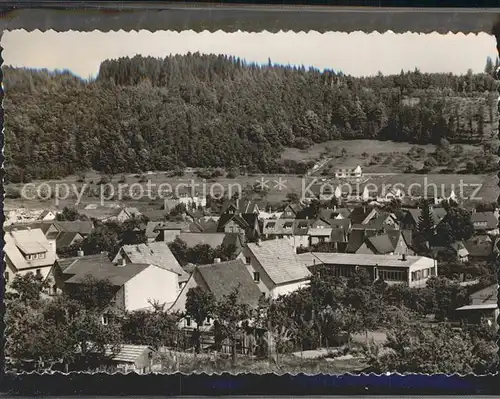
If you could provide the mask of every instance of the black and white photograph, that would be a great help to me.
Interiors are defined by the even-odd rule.
[[[486,33],[298,32],[97,31],[11,30],[2,33],[4,134],[5,369],[12,372],[205,373],[277,373],[338,374],[353,373],[491,374],[497,371],[497,261],[500,249],[497,163],[499,82],[495,77],[500,64],[494,36]]]

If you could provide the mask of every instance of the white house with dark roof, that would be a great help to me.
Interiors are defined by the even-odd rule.
[[[4,238],[5,242],[4,250],[5,256],[5,268],[4,275],[7,287],[10,283],[16,274],[25,274],[31,272],[36,275],[40,275],[45,279],[48,275],[53,265],[57,258],[55,243],[49,241],[45,236],[41,229],[27,229],[25,230],[16,230],[5,232]]]
[[[295,250],[286,239],[273,239],[275,240],[263,241],[255,243],[249,243],[242,249],[242,253],[237,257],[245,263],[248,271],[261,291],[265,294],[274,297],[287,294],[304,287],[308,285],[311,274],[298,257]]]
[[[216,300],[220,300],[232,293],[236,288],[238,291],[238,301],[254,308],[258,307],[259,300],[262,294],[258,287],[249,274],[245,265],[241,260],[236,260],[221,262],[217,260],[214,264],[197,266],[186,284],[169,310],[172,312],[184,312],[186,308],[187,295],[190,289],[199,287],[205,291],[212,293]],[[181,322],[181,327],[188,328],[196,328],[196,323],[188,318],[184,318]],[[204,324],[208,327],[213,323],[209,317]]]
[[[162,242],[154,242],[146,244],[125,245],[120,249],[113,260],[113,263],[118,264],[125,264],[125,265],[133,263],[138,264],[151,264],[170,271],[176,274],[178,279],[178,288],[180,288],[187,280],[189,276],[182,268],[166,243]]]

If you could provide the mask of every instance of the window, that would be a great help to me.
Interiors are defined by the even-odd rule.
[[[101,318],[101,323],[104,325],[108,325],[109,321],[109,320],[108,316],[103,314]]]
[[[5,271],[4,275],[5,281],[5,282],[9,282],[9,272]]]
[[[188,316],[186,319],[186,326],[189,327],[191,326],[191,320]]]
[[[40,269],[36,269],[36,276],[39,276],[37,277],[41,276],[41,270]]]
[[[254,281],[256,282],[260,282],[260,277],[259,272],[254,272]]]
[[[245,257],[245,260],[246,264],[250,264],[251,262],[251,258],[249,257]]]
[[[55,296],[57,293],[57,286],[54,284],[52,288],[52,292]]]
[[[208,316],[205,321],[206,326],[207,325],[210,325],[211,321],[211,317],[209,316]]]

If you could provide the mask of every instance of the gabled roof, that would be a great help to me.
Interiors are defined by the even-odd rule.
[[[99,254],[93,255],[88,255],[79,257],[63,258],[56,261],[57,264],[64,273],[71,274],[76,274],[76,270],[82,265],[82,269],[89,268],[88,264],[104,264],[113,265],[107,253],[104,252]]]
[[[147,352],[156,352],[153,348],[143,345],[139,345],[121,344],[119,348],[119,352],[117,353],[113,351],[110,345],[106,345],[106,349],[105,352],[106,356],[111,357],[112,360],[118,363],[135,363],[142,356]]]
[[[457,255],[461,257],[470,255],[464,244],[462,241],[457,241],[451,244],[451,248],[457,253]]]
[[[485,235],[486,236],[476,236],[472,237],[468,240],[464,241],[464,244],[469,253],[470,256],[477,257],[488,257],[492,255],[493,249],[493,242],[489,236]]]
[[[4,230],[6,231],[25,230],[30,230],[39,229],[44,233],[42,234],[46,234],[50,227],[53,226],[55,221],[37,221],[39,222],[23,223],[18,223],[7,226],[4,226]]]
[[[473,222],[475,230],[488,229],[494,229],[498,228],[498,220],[493,212],[475,212],[471,214],[471,221]],[[479,224],[486,224],[484,226]]]
[[[46,237],[40,229],[33,229],[31,230],[18,230],[5,233],[4,237],[5,243],[4,250],[5,254],[10,260],[16,269],[21,270],[38,266],[40,267],[52,265],[56,259],[55,252]],[[23,253],[26,255],[32,255],[38,253],[45,253],[45,258],[39,259],[28,260],[24,257]]]
[[[78,267],[72,268],[72,271],[76,273],[64,282],[68,284],[78,284],[84,282],[87,276],[91,276],[96,279],[101,280],[106,280],[114,286],[120,287],[144,270],[151,266],[148,264],[139,264],[131,263],[124,266],[119,266],[107,263],[91,263],[90,262],[83,264],[78,264]],[[67,268],[64,274],[69,274]]]
[[[367,217],[370,212],[369,208],[360,207],[356,207],[354,208],[353,208],[349,216],[353,225],[357,224],[361,224],[366,217]]]
[[[364,231],[362,230],[353,230],[349,235],[348,244],[346,250],[346,252],[350,253],[354,253],[355,252],[360,248],[363,243],[364,239]]]
[[[51,213],[54,214],[51,210],[44,210],[38,217],[37,219],[40,220],[44,219],[43,218]]]
[[[226,213],[221,216],[219,220],[218,225],[217,231],[223,231],[225,226],[231,221],[233,221],[239,226],[243,229],[246,229],[250,227],[246,220],[242,218],[243,217],[237,214],[228,214]]]
[[[218,300],[232,293],[234,289],[238,289],[238,298],[241,303],[254,307],[258,306],[259,300],[262,294],[258,287],[253,280],[246,267],[241,260],[231,260],[233,261],[222,262],[209,265],[197,266],[195,273],[199,273],[206,285],[208,289],[214,296]]]
[[[315,223],[315,219],[295,219],[293,223],[293,229],[294,235],[308,235],[309,229],[311,225]]]
[[[184,221],[162,221],[157,224],[154,230],[154,231],[167,230],[172,230],[189,231],[190,222]]]
[[[197,245],[208,245],[212,248],[216,248],[222,244],[225,238],[225,233],[197,233],[181,232],[178,237],[180,239],[186,243],[188,247],[193,247]]]
[[[156,221],[149,221],[146,226],[146,230],[145,232],[146,238],[151,239],[152,239],[156,238],[159,234],[159,231],[155,228],[162,222]]]
[[[300,261],[296,254],[294,249],[286,239],[274,239],[276,240],[263,241],[259,243],[248,243],[247,246],[249,250],[254,256],[272,281],[277,285],[283,284],[306,279],[310,277],[310,273],[306,267]]]
[[[127,245],[123,246],[115,258],[116,262],[120,257],[120,253],[125,252],[132,263],[143,264],[151,264],[171,271],[182,277],[186,275],[184,271],[166,243],[162,242],[153,242],[147,244]]]
[[[394,246],[387,234],[373,236],[366,238],[366,242],[369,247],[377,254],[383,255],[392,253],[394,250]]]
[[[92,232],[93,228],[93,223],[90,221],[54,221],[55,227],[64,232],[73,233],[75,232],[84,235],[88,235]]]
[[[347,231],[350,229],[351,225],[351,220],[347,218],[343,219],[330,219],[325,221],[333,228],[341,228]]]
[[[56,248],[58,249],[70,246],[73,243],[74,239],[79,240],[83,239],[83,237],[80,233],[76,232],[62,232],[57,236],[56,243]]]
[[[491,303],[497,303],[498,289],[498,284],[494,284],[477,291],[470,295],[470,297],[474,302]]]

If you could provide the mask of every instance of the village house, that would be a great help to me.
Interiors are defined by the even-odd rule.
[[[87,257],[80,254],[82,256],[57,261],[58,270],[54,274],[58,276],[57,286],[62,287],[62,291],[69,293],[78,289],[83,284],[87,284],[90,277],[94,279],[107,281],[114,288],[114,296],[113,303],[117,309],[124,311],[145,310],[151,310],[154,303],[163,304],[170,307],[179,293],[178,276],[177,272],[148,263],[126,263],[122,257],[122,262],[110,262],[106,254]],[[103,313],[103,324],[106,324],[106,315]]]
[[[399,222],[395,214],[388,212],[380,210],[374,208],[370,212],[361,223],[361,224],[374,226],[378,229],[383,228],[399,229]]]
[[[52,221],[56,219],[56,213],[50,210],[45,210],[38,216],[37,220],[42,221]]]
[[[283,239],[287,240],[292,247],[296,250],[301,247],[307,247],[309,244],[309,237],[307,232],[301,234],[295,235],[296,229],[295,231],[294,225],[297,221],[294,219],[270,219],[263,221],[262,234],[265,239]],[[299,233],[303,233],[300,230]]]
[[[128,265],[129,264],[151,264],[174,273],[177,277],[177,286],[179,290],[185,283],[189,277],[189,276],[182,268],[177,260],[172,253],[168,245],[162,242],[154,242],[154,243],[130,245],[124,245],[118,252],[113,260],[114,264]]]
[[[357,254],[393,255],[415,255],[411,248],[412,232],[407,230],[402,231],[398,230],[391,230],[384,234],[377,235],[366,237],[363,243],[355,252]]]
[[[288,240],[280,239],[266,241],[260,241],[256,243],[248,243],[238,258],[245,262],[247,268],[254,281],[262,292],[267,295],[273,297],[288,294],[309,284],[310,273],[298,258],[295,250],[290,244]]]
[[[478,235],[472,237],[464,242],[464,245],[468,252],[469,253],[468,257],[470,261],[484,261],[492,259],[493,253],[493,241],[490,236],[486,235]]]
[[[334,268],[335,275],[342,277],[348,277],[353,275],[354,271],[359,268],[363,268],[368,271],[373,281],[380,279],[389,284],[406,283],[411,287],[423,287],[431,276],[437,275],[437,268],[435,260],[430,258],[421,256],[356,254],[327,253],[312,252],[297,255],[304,265],[308,267],[312,272],[316,271],[319,266],[323,265]]]
[[[284,219],[295,219],[300,211],[303,209],[303,205],[299,203],[296,203],[292,204],[288,204],[283,211],[280,217]]]
[[[144,345],[140,345],[122,344],[117,350],[108,346],[105,350],[106,359],[102,365],[105,371],[112,373],[114,372],[127,373],[131,372],[139,374],[146,374],[155,371],[161,371],[161,354],[152,347]]]
[[[191,222],[185,221],[165,221],[161,222],[148,222],[146,226],[146,232],[145,232],[148,242],[157,242],[170,243],[174,241],[182,232],[187,232],[191,231]]]
[[[343,179],[346,178],[360,178],[363,176],[361,167],[359,165],[355,167],[341,167],[337,168],[334,170],[334,174],[335,178]]]
[[[50,242],[40,229],[28,229],[26,230],[15,230],[8,232],[6,231],[4,235],[5,244],[4,248],[5,258],[5,264],[4,277],[6,285],[8,288],[15,275],[23,275],[30,272],[45,279],[46,279],[57,258],[55,244]]]
[[[469,259],[469,253],[463,241],[455,241],[451,245],[447,247],[437,246],[432,248],[432,251],[435,257],[440,256],[451,257],[455,260],[461,263],[466,263]]]
[[[489,325],[497,325],[496,321],[499,315],[498,302],[498,284],[495,284],[480,290],[470,295],[470,304],[456,309],[459,318],[464,319],[471,324],[479,324],[485,318]]]
[[[176,188],[176,192],[174,192],[172,198],[174,201],[173,207],[179,204],[183,203],[186,207],[191,208],[206,207],[207,201],[206,194],[199,190],[194,186],[185,185],[184,187],[180,185]]]
[[[473,212],[471,215],[471,220],[473,224],[474,228],[475,234],[481,234],[498,235],[498,220],[494,213],[495,212]]]
[[[96,204],[91,204],[92,206],[88,206],[84,209],[80,209],[78,213],[85,216],[91,220],[96,220],[102,222],[106,222],[115,221],[121,223],[133,218],[141,216],[141,214],[137,208],[128,208],[105,206],[94,206]]]
[[[205,291],[212,293],[216,300],[221,300],[226,296],[230,294],[236,289],[238,290],[238,300],[243,303],[255,308],[258,306],[259,300],[262,294],[251,276],[248,272],[247,268],[241,260],[236,260],[221,262],[220,259],[215,259],[214,264],[197,266],[186,284],[169,310],[172,312],[184,312],[186,309],[187,294],[191,288],[199,287]],[[180,327],[195,329],[197,323],[189,318],[182,318]],[[209,316],[204,323],[204,327],[210,327],[213,323],[213,319]]]

